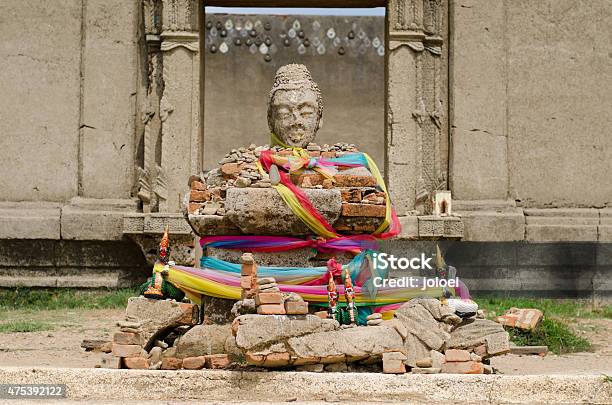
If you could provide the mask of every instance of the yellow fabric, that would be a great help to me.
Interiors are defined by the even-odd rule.
[[[375,232],[375,234],[381,233],[388,229],[392,221],[392,211],[390,197],[383,178],[375,162],[367,153],[363,153],[365,158],[368,163],[368,167],[375,178],[379,186],[385,194],[386,202],[386,212],[385,219],[378,228]]]

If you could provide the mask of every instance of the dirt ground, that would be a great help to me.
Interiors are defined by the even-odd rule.
[[[91,368],[97,364],[101,353],[87,352],[79,346],[83,339],[110,339],[116,329],[115,322],[123,317],[124,310],[63,310],[61,311],[10,311],[0,314],[0,322],[25,320],[45,322],[52,325],[52,330],[22,333],[0,333],[0,367],[7,366],[77,367]],[[576,332],[585,337],[593,344],[593,352],[562,355],[549,354],[544,357],[507,355],[493,358],[491,364],[502,373],[518,375],[537,374],[598,374],[612,375],[612,319],[579,319],[573,325]]]

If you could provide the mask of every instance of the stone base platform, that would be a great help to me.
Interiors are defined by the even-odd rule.
[[[499,375],[393,375],[373,373],[258,372],[206,370],[157,371],[54,368],[6,367],[0,369],[0,379],[3,383],[20,384],[66,384],[68,401],[173,401],[252,401],[271,402],[298,401],[344,401],[354,403],[391,402],[421,404],[466,403],[484,404],[493,403],[520,403],[539,404],[562,403],[607,403],[612,395],[612,385],[599,376],[557,375],[509,376]]]

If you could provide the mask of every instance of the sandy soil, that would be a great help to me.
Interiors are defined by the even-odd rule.
[[[123,317],[124,310],[71,310],[67,311],[11,311],[0,314],[0,322],[15,320],[41,321],[53,325],[53,330],[47,331],[23,333],[0,333],[0,366],[94,367],[101,354],[97,352],[87,352],[79,346],[83,339],[111,339],[112,333],[116,330],[115,322]],[[601,374],[612,375],[612,319],[579,319],[573,325],[577,333],[585,337],[592,342],[594,351],[587,353],[578,353],[558,356],[551,353],[544,357],[507,355],[493,358],[491,364],[503,374]]]

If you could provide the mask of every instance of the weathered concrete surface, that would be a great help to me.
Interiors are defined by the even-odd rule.
[[[548,375],[532,376],[476,375],[396,375],[361,373],[256,372],[209,370],[156,371],[93,369],[21,368],[5,367],[0,370],[0,378],[5,383],[67,384],[68,400],[107,400],[111,398],[116,401],[135,399],[144,400],[199,400],[218,401],[222,400],[245,401],[297,400],[304,401],[357,401],[374,402],[383,401],[424,404],[431,403],[520,403],[539,404],[562,403],[608,403],[612,393],[612,386],[601,376]]]
[[[82,65],[82,113],[80,126],[81,136],[81,162],[80,195],[92,198],[128,198],[134,184],[134,163],[136,110],[137,104],[136,96],[138,61],[138,39],[137,35],[139,2],[132,0],[84,1]]]
[[[0,35],[3,39],[0,51],[0,82],[2,86],[0,132],[0,156],[5,163],[0,181],[0,199],[16,201],[62,201],[76,195],[78,180],[78,145],[80,73],[81,23],[82,2],[78,0],[67,0],[50,3],[35,1],[9,0],[0,2]]]
[[[450,103],[453,110],[451,123],[452,163],[450,183],[454,199],[506,199],[508,176],[507,170],[505,50],[503,46],[504,30],[504,0],[470,0],[452,7],[454,23],[452,30],[452,64],[450,68],[452,90]]]
[[[612,43],[608,40],[612,23],[609,0],[583,1],[568,0],[520,1],[505,2],[507,17],[507,33],[508,142],[510,185],[512,192],[528,207],[556,206],[560,207],[609,205],[612,192],[612,182],[604,180],[612,168],[612,117],[609,113],[610,97],[612,93],[612,71],[611,67]]]

